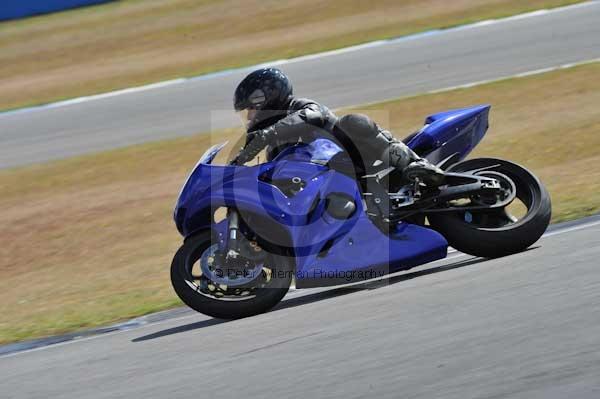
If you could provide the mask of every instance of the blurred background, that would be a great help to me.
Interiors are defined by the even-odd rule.
[[[241,132],[228,117],[235,85],[253,64],[275,64],[289,74],[299,95],[320,100],[341,114],[357,109],[371,114],[400,138],[421,126],[427,114],[482,103],[492,103],[490,132],[474,154],[510,159],[532,169],[547,184],[553,199],[555,223],[596,213],[600,207],[600,75],[599,6],[542,14],[534,11],[582,3],[560,0],[474,0],[336,1],[131,0],[115,1],[87,0],[4,0],[0,7],[0,243],[0,344],[107,324],[180,305],[167,278],[171,258],[181,242],[170,215],[180,186],[202,152],[216,142],[238,139]],[[374,42],[351,50],[283,62],[277,61]],[[493,24],[477,23],[532,12],[528,17]],[[397,41],[375,42],[410,35]],[[474,23],[468,29],[452,28]]]

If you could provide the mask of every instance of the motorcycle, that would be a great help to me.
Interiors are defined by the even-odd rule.
[[[427,117],[424,127],[404,140],[412,150],[444,170],[445,182],[432,190],[416,179],[395,185],[388,183],[394,168],[384,168],[358,178],[349,173],[353,165],[345,150],[333,141],[325,138],[289,146],[270,161],[253,166],[215,165],[212,161],[227,143],[213,146],[202,156],[183,186],[174,211],[175,224],[184,239],[171,264],[171,280],[175,291],[184,303],[197,311],[217,318],[230,319],[252,316],[269,310],[283,298],[294,279],[296,288],[336,285],[377,278],[446,257],[449,244],[458,251],[478,257],[495,258],[523,251],[537,241],[545,231],[551,219],[551,203],[549,195],[540,180],[525,168],[509,161],[492,158],[464,159],[482,139],[488,128],[489,104],[439,113]],[[519,203],[521,214],[515,215],[513,205]]]

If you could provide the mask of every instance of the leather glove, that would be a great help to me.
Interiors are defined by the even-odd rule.
[[[233,165],[241,165],[253,159],[260,151],[266,147],[269,142],[276,133],[273,128],[266,128],[268,129],[259,130],[251,133],[252,137],[250,137],[247,143],[244,147],[238,154],[235,159],[230,163]]]

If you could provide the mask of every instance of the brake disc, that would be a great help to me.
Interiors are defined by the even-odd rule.
[[[247,285],[257,279],[263,271],[263,264],[254,262],[249,259],[239,255],[235,258],[227,258],[219,253],[219,244],[212,244],[202,255],[199,261],[203,276],[215,284],[230,287],[237,287]]]

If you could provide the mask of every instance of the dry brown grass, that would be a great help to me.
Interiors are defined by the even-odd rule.
[[[0,173],[0,243],[0,298],[5,299],[0,305],[0,342],[9,341],[96,325],[178,304],[169,285],[168,269],[171,257],[180,241],[171,221],[172,206],[182,181],[203,150],[210,145],[207,134],[166,143],[146,145],[12,171]]]
[[[513,14],[539,8],[575,3],[579,0],[534,0],[525,2],[518,0],[377,0],[369,2],[358,0],[334,0],[326,2],[315,0],[292,1],[182,0],[146,0],[142,1],[123,1],[24,20],[0,23],[0,109],[50,101],[183,76],[331,49],[382,38],[396,36],[437,27],[445,27],[477,20]]]
[[[92,326],[179,304],[171,290],[168,275],[170,260],[180,241],[171,219],[172,207],[180,185],[202,151],[211,143],[208,134],[143,145],[41,165],[0,172],[0,315],[0,342],[4,342]],[[600,209],[600,114],[597,109],[600,99],[600,64],[592,64],[566,70],[443,93],[404,99],[368,107],[367,111],[374,114],[397,133],[409,132],[421,125],[425,115],[442,110],[480,103],[492,103],[491,130],[473,156],[491,155],[514,160],[532,169],[549,187],[553,200],[555,222],[596,212]],[[217,141],[236,137],[235,131],[218,132]]]

